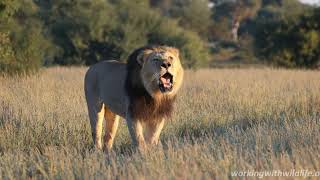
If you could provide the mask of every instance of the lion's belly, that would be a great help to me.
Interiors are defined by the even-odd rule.
[[[101,99],[108,108],[113,112],[123,117],[125,117],[127,106],[127,102],[125,88],[126,70],[126,66],[123,64],[115,62],[103,62],[105,63],[101,63],[100,67],[104,69],[103,71],[104,73],[99,74],[99,79],[101,80],[99,83],[99,91],[100,97]]]
[[[109,109],[114,113],[124,118],[125,118],[126,111],[127,107],[126,105],[126,101],[125,99],[121,99],[116,97],[115,98],[111,97],[105,97],[103,98],[102,99],[102,100],[106,107]]]

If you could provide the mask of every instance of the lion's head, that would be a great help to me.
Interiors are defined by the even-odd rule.
[[[178,49],[172,47],[164,46],[148,46],[136,50],[130,57],[128,61],[129,68],[128,71],[135,71],[130,73],[131,75],[136,76],[141,76],[135,78],[134,81],[140,81],[145,89],[148,93],[148,94],[154,98],[158,97],[167,96],[172,97],[176,94],[180,87],[182,83],[183,75],[183,71],[179,57],[179,53]],[[133,82],[138,86],[140,82]],[[134,66],[134,68],[131,67]],[[135,75],[132,74],[135,73]]]
[[[178,49],[172,47],[164,46],[146,46],[136,50],[129,56],[127,64],[127,75],[126,86],[127,92],[132,101],[136,99],[142,98],[146,103],[151,102],[159,105],[157,102],[162,102],[163,108],[168,108],[175,97],[182,84],[183,78],[183,69],[180,61]],[[168,104],[163,104],[165,102]]]

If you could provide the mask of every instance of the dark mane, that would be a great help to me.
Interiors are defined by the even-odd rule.
[[[165,117],[170,117],[173,109],[173,105],[175,98],[162,98],[160,102],[158,102],[148,93],[143,84],[140,76],[141,66],[137,61],[138,55],[143,51],[149,49],[153,49],[158,46],[146,46],[135,50],[132,54],[129,55],[127,62],[127,73],[125,85],[127,95],[129,96],[129,110],[132,114],[134,118],[140,119],[146,121],[154,119],[159,119]]]

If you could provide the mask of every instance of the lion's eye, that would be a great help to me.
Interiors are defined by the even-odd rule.
[[[169,60],[173,60],[173,57],[171,56],[168,57]]]

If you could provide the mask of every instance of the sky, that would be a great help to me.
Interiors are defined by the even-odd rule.
[[[299,0],[300,2],[308,4],[319,4],[320,6],[320,0]]]

